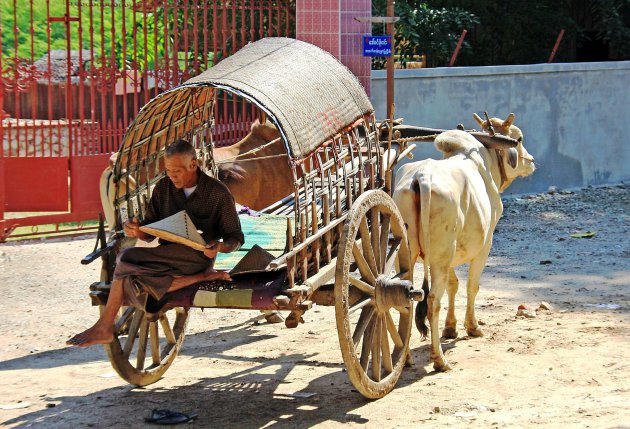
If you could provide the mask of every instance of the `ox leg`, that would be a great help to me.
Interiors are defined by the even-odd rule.
[[[431,272],[431,287],[427,302],[428,308],[428,318],[430,327],[431,343],[431,359],[433,362],[433,366],[436,371],[447,371],[451,369],[443,353],[440,341],[439,330],[439,321],[440,303],[448,281],[448,267],[437,267],[432,265],[430,268]]]
[[[457,322],[455,314],[455,297],[458,291],[459,281],[453,268],[451,268],[448,275],[447,293],[448,297],[448,307],[445,325],[442,335],[445,338],[453,339],[458,337],[457,326]]]
[[[486,263],[489,252],[490,244],[484,253],[484,256],[477,257],[471,261],[469,269],[467,285],[467,304],[464,324],[468,335],[475,337],[479,337],[483,336],[483,332],[479,327],[475,314],[475,301],[479,288],[480,278]]]

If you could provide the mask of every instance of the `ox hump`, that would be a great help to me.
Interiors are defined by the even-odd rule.
[[[464,131],[456,130],[448,130],[438,135],[435,140],[435,147],[447,157],[451,156],[458,153],[467,152],[471,149],[482,147],[482,145],[472,136]]]

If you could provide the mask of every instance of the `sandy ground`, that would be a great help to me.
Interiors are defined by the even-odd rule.
[[[459,291],[457,305],[460,333],[458,340],[443,340],[445,354],[455,368],[447,373],[435,373],[429,361],[429,343],[414,330],[412,337],[413,366],[404,371],[394,391],[375,402],[364,399],[348,382],[338,344],[333,308],[316,307],[305,314],[306,323],[295,329],[261,323],[257,312],[221,310],[193,311],[182,351],[163,379],[145,388],[133,388],[115,375],[102,348],[78,349],[66,347],[63,341],[95,320],[98,309],[91,307],[87,294],[89,283],[98,280],[99,263],[83,267],[78,261],[94,247],[93,237],[0,244],[0,425],[10,427],[144,427],[143,417],[155,407],[197,413],[196,427],[366,427],[383,428],[440,427],[590,427],[597,428],[630,427],[630,185],[621,185],[508,199],[477,300],[477,315],[483,322],[484,338],[466,338],[462,324],[466,290]],[[552,304],[553,310],[537,310],[535,319],[516,316],[520,303],[536,311],[542,301]],[[597,232],[592,238],[571,238],[572,233]]]

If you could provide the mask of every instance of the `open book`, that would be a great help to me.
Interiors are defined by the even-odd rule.
[[[156,222],[146,225],[140,227],[140,230],[151,235],[168,241],[185,245],[197,250],[202,251],[205,249],[206,243],[185,210],[180,211],[180,212]]]

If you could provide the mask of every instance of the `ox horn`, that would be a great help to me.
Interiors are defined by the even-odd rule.
[[[479,126],[483,127],[483,120],[480,116],[475,113],[473,113],[473,117],[478,124]]]
[[[503,122],[502,126],[508,128],[513,124],[515,117],[514,113],[510,113],[506,119]]]
[[[487,148],[492,149],[502,149],[513,148],[518,145],[518,141],[509,137],[497,134],[490,136],[489,134],[481,132],[468,132],[473,136]]]

